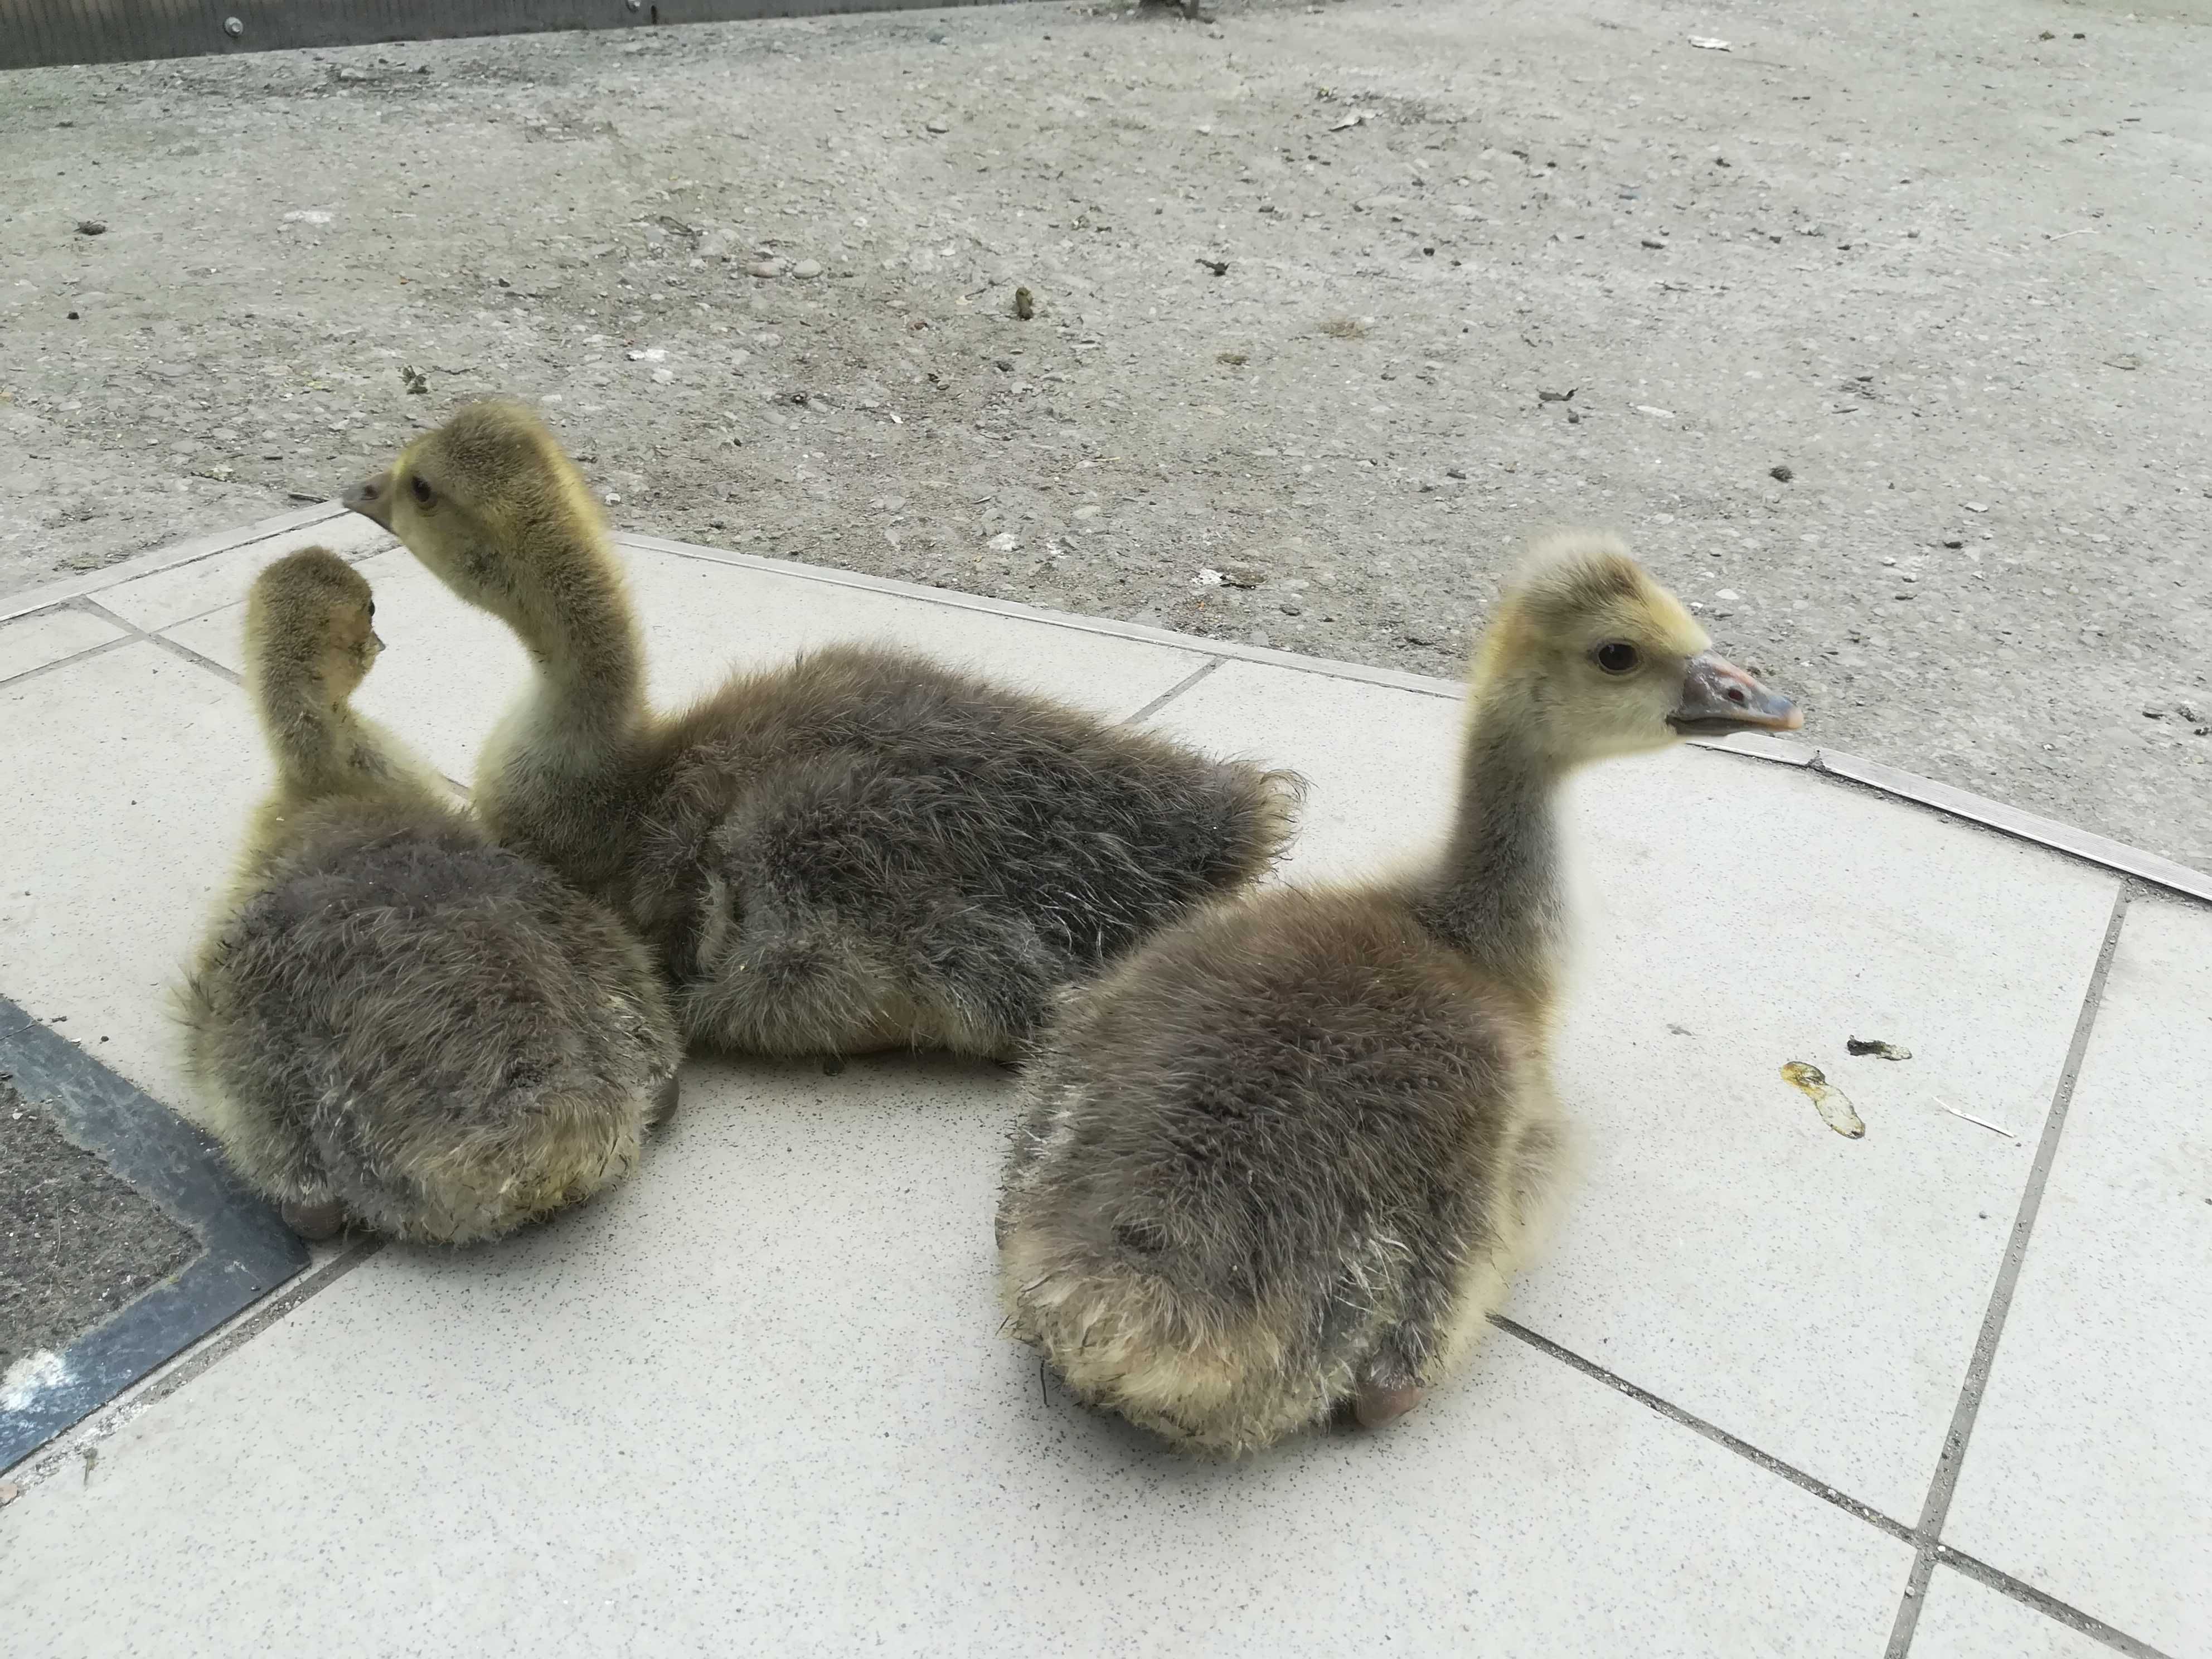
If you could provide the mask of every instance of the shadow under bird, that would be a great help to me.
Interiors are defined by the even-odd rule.
[[[313,547],[274,562],[258,576],[247,603],[246,684],[276,768],[276,788],[255,814],[234,879],[179,994],[189,1073],[206,1102],[211,1129],[247,1182],[279,1204],[289,1225],[313,1238],[352,1224],[406,1240],[455,1244],[489,1238],[589,1197],[633,1167],[646,1127],[674,1109],[680,1048],[662,986],[641,945],[611,912],[540,865],[492,842],[435,775],[349,703],[381,648],[367,580],[331,551]]]
[[[1283,889],[1214,907],[1157,937],[1091,987],[1069,993],[1025,1078],[1025,1114],[1004,1173],[997,1223],[1002,1291],[1017,1334],[1040,1346],[1074,1394],[1198,1452],[1240,1455],[1349,1408],[1370,1426],[1410,1410],[1469,1347],[1547,1226],[1571,1146],[1548,1062],[1564,932],[1553,798],[1571,770],[1597,759],[1661,748],[1687,734],[1799,726],[1794,705],[1713,653],[1705,630],[1607,535],[1570,532],[1542,542],[1498,607],[1473,663],[1456,810],[1442,853],[1394,877],[1355,885]]]

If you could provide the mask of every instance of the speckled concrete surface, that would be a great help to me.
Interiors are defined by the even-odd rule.
[[[1388,1435],[1316,1434],[1236,1468],[1188,1465],[1126,1425],[1077,1409],[1003,1334],[991,1289],[990,1198],[1012,1100],[1006,1073],[925,1057],[812,1066],[695,1061],[684,1111],[635,1177],[600,1202],[498,1247],[453,1255],[386,1249],[8,1477],[24,1491],[0,1512],[0,1630],[39,1655],[481,1652],[1423,1653],[1954,1656],[2203,1650],[2191,1573],[2212,1451],[2170,1408],[2124,1425],[2122,1400],[2180,1401],[2203,1334],[2160,1352],[2144,1336],[2197,1270],[2202,1235],[2144,1195],[2157,1179],[2189,1186],[2209,911],[2138,896],[2107,979],[2093,971],[2119,886],[2110,874],[1793,767],[1686,750],[1590,773],[1570,801],[1587,920],[1560,1070],[1591,1153],[1557,1251],[1516,1286],[1509,1316],[1467,1374]],[[240,592],[261,560],[319,532],[299,526],[1,625],[0,723],[18,787],[0,793],[0,989],[166,1099],[182,1103],[157,989],[185,951],[263,770],[231,672]],[[1458,709],[1447,685],[1275,659],[668,548],[628,551],[665,696],[813,639],[890,636],[1310,774],[1315,787],[1294,875],[1341,873],[1419,842],[1437,817]],[[375,711],[461,775],[520,666],[508,647],[378,539],[362,538],[393,647],[369,684]],[[2012,1231],[2084,998],[2105,998],[1954,1511],[1955,1536],[1922,1525]],[[1790,1059],[1813,1059],[1856,1096],[1869,1133],[1840,1139],[1778,1076]],[[1990,1585],[1922,1571],[1940,1540],[1985,1560]],[[1904,1042],[1904,1065],[1843,1056],[1847,1035]],[[2002,1137],[1944,1114],[1946,1100],[2006,1124]],[[2113,1251],[2158,1270],[2112,1279]],[[2100,1243],[2087,1215],[2124,1216]]]
[[[875,1060],[826,1079],[817,1066],[692,1066],[679,1125],[612,1200],[503,1247],[458,1257],[389,1250],[106,1444],[93,1479],[49,1481],[6,1516],[13,1637],[44,1654],[235,1652],[242,1644],[342,1655],[464,1650],[656,1652],[1243,1652],[1543,1650],[1711,1654],[1713,1605],[1728,1609],[1724,1651],[1827,1655],[1878,1644],[1904,1577],[1908,1547],[1522,1344],[1501,1339],[1444,1402],[1387,1440],[1320,1439],[1243,1468],[1196,1467],[1042,1389],[1035,1359],[996,1333],[988,1219],[1009,1085],[952,1065]]]
[[[2212,1653],[2212,1426],[2205,1401],[2212,1352],[2212,1143],[2206,1127],[2212,1079],[2212,912],[2147,899],[2131,907],[1954,1507],[1950,1534],[1958,1546],[2177,1655]]]
[[[1911,1651],[1916,1659],[2105,1659],[2115,1650],[2103,1640],[2058,1621],[1948,1568],[1939,1569],[1931,1583]]]

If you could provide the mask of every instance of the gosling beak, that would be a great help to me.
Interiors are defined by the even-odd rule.
[[[362,514],[388,530],[391,526],[392,474],[388,470],[352,486],[341,499],[345,508]]]
[[[1716,653],[1706,651],[1691,659],[1686,667],[1679,702],[1668,723],[1683,735],[1720,735],[1743,729],[1792,731],[1802,726],[1802,714],[1790,699],[1764,686],[1759,680]]]

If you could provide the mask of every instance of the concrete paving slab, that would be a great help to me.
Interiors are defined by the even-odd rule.
[[[490,1251],[374,1255],[105,1435],[96,1470],[40,1478],[0,1516],[0,1620],[42,1653],[227,1652],[255,1644],[380,1653],[462,1643],[663,1652],[891,1650],[1153,1650],[1877,1653],[1910,1565],[1905,1543],[1510,1334],[1495,1334],[1467,1377],[1388,1437],[1316,1437],[1237,1469],[1194,1468],[1120,1423],[1081,1413],[997,1330],[988,1217],[1012,1091],[996,1069],[889,1059],[848,1068],[694,1064],[684,1114],[635,1180],[592,1208]],[[1684,750],[1590,773],[1570,796],[1586,922],[1561,1071],[1591,1152],[1559,1249],[1517,1288],[1510,1315],[1589,1362],[1894,1517],[1919,1510],[2118,886],[2110,875],[1796,768]],[[2208,912],[2137,900],[1973,1443],[1948,1541],[2172,1653],[2203,1650],[2205,1441],[2179,1402],[2212,1343],[2172,1324],[2212,1260],[2187,1222],[2109,1223],[2189,1159],[2174,1080],[2203,1073]],[[184,1105],[160,992],[190,950],[265,766],[242,699],[216,675],[148,642],[123,644],[0,689],[0,726],[28,785],[0,799],[0,988],[162,1099]],[[1461,710],[1452,696],[1097,632],[650,548],[629,551],[663,703],[812,642],[884,636],[1126,716],[1206,671],[1152,718],[1210,748],[1300,767],[1315,783],[1292,878],[1346,876],[1421,848],[1443,823]],[[366,558],[392,649],[363,700],[459,777],[521,674],[520,648],[395,549]],[[1942,1568],[1912,1651],[2064,1656],[2080,1633]],[[198,606],[169,637],[234,667],[240,592],[282,538],[270,536],[168,592],[133,578],[135,619]],[[1856,1097],[1868,1134],[1836,1137],[1778,1072],[1808,1059]],[[1846,1059],[1846,1035],[1905,1042],[1911,1062]],[[1986,1513],[2020,1522],[2018,1546],[1965,1530]],[[1940,1099],[2009,1127],[2007,1139],[1943,1114]]]
[[[1132,714],[1206,665],[1201,652],[1058,627],[662,551],[629,547],[623,551],[646,639],[652,695],[658,707],[673,709],[716,686],[736,669],[775,667],[802,649],[842,642],[885,643],[917,650],[1118,718]],[[361,563],[377,592],[379,631],[390,647],[363,688],[360,703],[458,780],[467,780],[482,743],[527,678],[526,657],[503,623],[458,601],[404,549],[393,549]],[[235,672],[241,665],[242,603],[166,630],[168,636]]]
[[[319,544],[344,556],[356,559],[393,544],[393,538],[371,521],[356,514],[346,514],[295,528],[100,590],[94,596],[97,602],[136,626],[152,632],[243,600],[255,574],[264,565],[283,554]]]
[[[2110,875],[1792,769],[1686,748],[1584,773],[1567,802],[1583,927],[1559,1054],[1561,1086],[1584,1128],[1588,1170],[1553,1255],[1516,1288],[1509,1312],[1546,1336],[1904,1522],[1916,1519],[1939,1455],[2116,892]],[[1164,707],[1157,723],[1212,744],[1257,746],[1312,779],[1306,831],[1287,874],[1336,877],[1433,845],[1448,805],[1461,712],[1456,702],[1231,662]],[[1779,1073],[1793,1060],[1813,1062],[1855,1099],[1868,1131],[1856,1141],[1834,1133]],[[1902,1065],[1845,1056],[1850,1036],[1901,1042],[1915,1057]],[[1943,1113],[1939,1099],[2014,1129],[2002,1137]]]
[[[526,655],[504,623],[457,600],[406,551],[395,546],[359,563],[375,591],[377,631],[387,646],[356,696],[356,704],[459,783],[468,782],[478,750],[527,678]],[[241,600],[164,630],[164,636],[234,673],[242,672],[244,605]]]
[[[1188,650],[1026,621],[741,566],[629,549],[634,591],[645,625],[655,696],[665,706],[676,706],[719,684],[734,666],[772,668],[801,650],[839,643],[868,643],[906,648],[1117,718],[1127,717],[1204,666],[1207,659],[1197,641]]]
[[[125,631],[106,619],[80,609],[53,609],[0,625],[0,681],[5,681],[126,636]]]
[[[1239,1467],[1195,1465],[1041,1387],[1035,1358],[1002,1334],[991,1287],[990,1197],[1012,1100],[1003,1073],[947,1062],[884,1058],[825,1078],[814,1065],[693,1065],[684,1113],[632,1179],[593,1206],[504,1244],[459,1255],[389,1249],[108,1438],[89,1480],[66,1468],[0,1512],[12,1638],[42,1654],[521,1650],[690,1653],[1416,1652],[1863,1655],[1878,1651],[1908,1565],[1905,1545],[1508,1336],[1497,1336],[1463,1382],[1386,1437],[1316,1436]]]
[[[190,1115],[165,989],[185,963],[229,867],[246,814],[266,785],[262,749],[240,694],[219,678],[145,641],[59,666],[0,691],[0,731],[8,733],[9,783],[0,793],[0,848],[6,848],[0,893],[0,992],[41,1018],[155,1098]]]
[[[2099,1638],[2075,1629],[1952,1568],[1938,1566],[1931,1581],[1911,1650],[1911,1659],[2111,1659],[2113,1650]]]
[[[2212,1655],[2212,1425],[2205,1416],[2205,1381],[2212,1368],[2212,1147],[2208,1147],[2206,1078],[2212,1073],[2212,910],[2155,898],[2137,898],[2128,912],[1949,1515],[1946,1542],[2172,1654]]]
[[[186,537],[88,570],[77,570],[0,598],[0,619],[12,619],[120,586],[129,582],[299,528],[327,521],[343,515],[345,510],[334,501],[293,507],[256,521]]]
[[[1357,879],[1431,848],[1439,838],[1450,804],[1456,738],[1462,728],[1462,704],[1457,696],[1431,696],[1312,673],[1231,660],[1163,707],[1147,723],[1211,748],[1256,750],[1305,774],[1311,787],[1302,811],[1300,832],[1279,868],[1287,881]]]

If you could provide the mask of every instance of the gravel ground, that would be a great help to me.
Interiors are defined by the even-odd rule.
[[[148,1200],[110,1173],[98,1158],[64,1139],[36,1103],[27,1102],[10,1080],[0,1075],[0,1376],[33,1352],[63,1349],[200,1253],[200,1245]]]
[[[627,527],[1361,661],[1450,674],[1521,534],[1559,520],[1613,523],[1707,618],[1723,647],[1806,698],[1813,736],[2212,868],[2212,693],[2205,659],[2212,302],[2205,252],[2212,143],[2212,38],[2202,4],[1721,0],[1334,0],[1322,6],[1224,0],[1219,21],[1060,3],[26,72],[0,78],[0,592],[333,492],[468,394],[506,388],[543,401]]]

